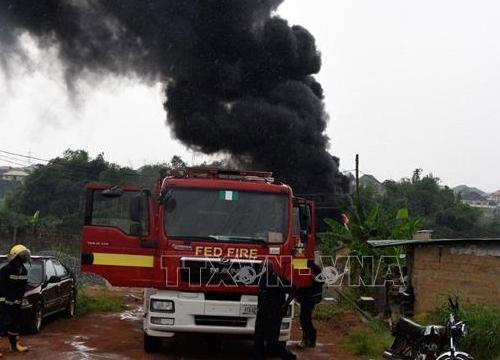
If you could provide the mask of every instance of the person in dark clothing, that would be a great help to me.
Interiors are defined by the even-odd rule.
[[[265,360],[267,354],[279,356],[285,360],[290,360],[297,359],[297,356],[286,348],[279,340],[282,320],[285,314],[283,310],[293,297],[291,284],[276,273],[271,263],[269,261],[266,265],[267,269],[260,278],[260,289],[258,297],[257,313],[255,329],[254,344],[254,360]],[[288,300],[286,294],[289,293]]]
[[[9,263],[0,269],[0,304],[1,308],[0,329],[0,336],[8,336],[11,350],[13,351],[24,352],[29,348],[19,343],[19,333],[21,317],[21,306],[28,278],[28,273],[24,264],[29,262],[31,257],[30,252],[24,245],[15,245],[10,251],[8,257]]]
[[[303,339],[297,346],[301,348],[310,347],[315,347],[316,343],[317,331],[314,327],[312,319],[313,312],[316,305],[321,302],[323,293],[324,280],[321,268],[311,260],[308,261],[308,266],[311,270],[311,274],[313,277],[313,281],[311,286],[298,289],[295,296],[300,305],[300,322],[303,332]]]

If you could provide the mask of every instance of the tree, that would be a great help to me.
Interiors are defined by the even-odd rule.
[[[137,184],[153,189],[156,182],[160,177],[160,170],[174,169],[178,170],[186,168],[185,162],[178,156],[174,156],[170,162],[166,164],[147,165],[138,170],[120,166],[106,161],[103,154],[99,154],[95,158],[91,158],[85,150],[66,150],[62,156],[51,160],[47,165],[37,167],[26,179],[24,183],[12,194],[7,199],[4,210],[10,217],[0,217],[0,225],[9,223],[25,226],[40,228],[54,227],[75,233],[79,233],[83,221],[84,187],[89,182],[101,182],[114,185]],[[23,225],[14,214],[30,219]],[[36,213],[36,226],[33,225],[33,217]]]
[[[463,204],[458,196],[454,194],[453,190],[446,186],[441,186],[439,178],[431,174],[423,175],[422,169],[416,169],[410,179],[403,179],[397,182],[392,180],[382,183],[383,191],[377,194],[372,194],[361,191],[361,203],[379,204],[384,211],[393,212],[406,207],[411,215],[421,219],[423,228],[435,230],[433,236],[437,238],[450,237],[454,238],[492,236],[498,236],[500,232],[500,226],[498,226],[498,217],[489,219],[484,216],[483,212],[479,209]]]

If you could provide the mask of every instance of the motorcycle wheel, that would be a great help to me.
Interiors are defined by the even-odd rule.
[[[467,354],[457,354],[453,357],[450,355],[444,356],[446,357],[439,358],[439,360],[474,360],[474,358]]]

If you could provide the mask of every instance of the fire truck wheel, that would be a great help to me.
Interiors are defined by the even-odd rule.
[[[160,348],[162,343],[162,339],[163,338],[150,336],[145,333],[144,334],[144,351],[148,353],[157,352]]]

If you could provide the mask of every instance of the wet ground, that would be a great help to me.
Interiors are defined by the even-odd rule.
[[[129,309],[118,313],[92,314],[73,319],[56,318],[48,319],[40,334],[23,336],[22,341],[31,348],[29,353],[23,354],[6,353],[6,339],[0,346],[0,352],[4,352],[4,358],[9,359],[73,360],[96,359],[169,359],[173,360],[210,359],[251,359],[252,349],[252,341],[228,337],[200,335],[189,335],[177,336],[173,339],[165,342],[161,352],[154,354],[146,354],[143,350],[142,315],[139,301],[130,300],[128,305]],[[347,354],[340,348],[339,343],[349,329],[359,325],[359,319],[354,314],[346,314],[341,321],[316,322],[319,335],[317,348],[305,350],[295,349],[300,337],[300,330],[297,323],[294,324],[292,339],[288,344],[289,348],[297,353],[300,359],[315,360],[323,359],[334,360],[358,360],[359,358]]]

